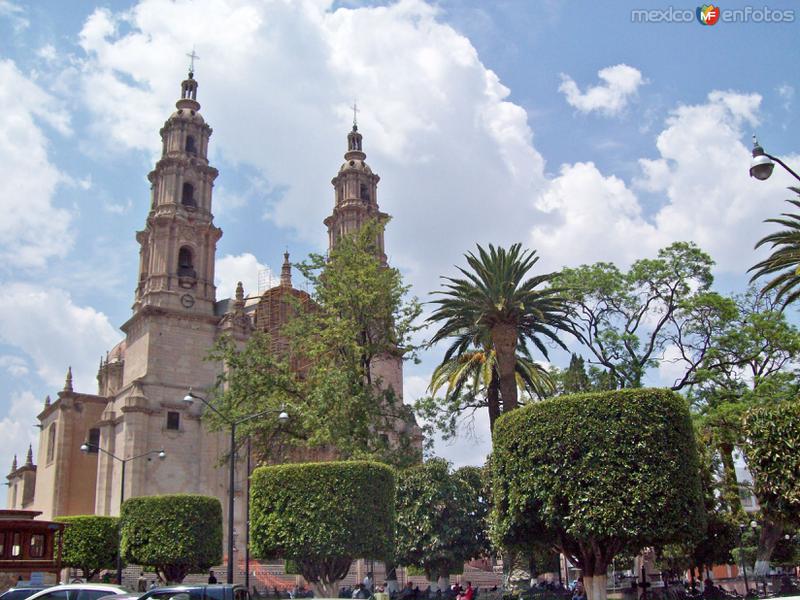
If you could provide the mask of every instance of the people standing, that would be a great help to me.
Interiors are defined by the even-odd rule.
[[[137,580],[137,591],[140,592],[146,592],[147,590],[147,581],[144,575],[144,572],[140,572],[140,575]]]
[[[213,570],[209,570],[208,584],[217,584],[218,582]]]

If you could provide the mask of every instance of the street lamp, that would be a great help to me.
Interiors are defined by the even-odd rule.
[[[747,577],[743,543],[742,537],[745,530],[747,529],[748,525],[743,523],[739,523],[739,536],[740,558],[741,565],[745,586],[745,598],[749,593],[749,586]],[[758,527],[758,523],[754,519],[748,524],[754,530]]]
[[[165,450],[153,450],[125,459],[118,457],[110,452],[91,442],[87,441],[80,446],[80,451],[85,454],[94,449],[104,454],[121,463],[120,509],[120,517],[122,504],[124,500],[125,487],[125,469],[128,462],[154,454],[157,454],[162,461],[166,456]],[[122,568],[121,543],[118,543],[117,556],[117,583],[122,586]]]
[[[750,176],[762,181],[768,179],[773,172],[775,163],[779,164],[792,175],[800,181],[800,176],[781,160],[774,156],[767,154],[758,142],[754,134],[753,141],[752,159],[750,170]]]
[[[249,415],[236,419],[232,419],[221,412],[204,398],[195,394],[191,387],[183,399],[186,404],[192,404],[194,400],[199,400],[221,418],[230,428],[229,482],[228,497],[228,544],[227,583],[232,585],[234,576],[233,569],[234,539],[234,499],[235,477],[236,429],[237,425],[253,419],[271,414],[278,413],[278,420],[281,425],[289,421],[289,416],[282,406],[281,410],[268,409],[255,414]]]

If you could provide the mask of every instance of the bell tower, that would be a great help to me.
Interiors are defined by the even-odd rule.
[[[388,221],[389,215],[380,211],[377,201],[377,187],[380,177],[372,171],[365,161],[366,157],[362,145],[362,136],[354,119],[353,126],[347,137],[347,151],[344,155],[344,162],[341,166],[337,175],[331,182],[335,190],[335,204],[332,214],[324,220],[329,236],[329,249],[333,248],[341,236],[357,231],[364,223],[372,219]],[[387,261],[384,246],[384,234],[380,232],[378,242],[381,260],[385,265]]]
[[[196,98],[198,84],[191,71],[181,85],[181,97],[176,103],[176,109],[160,131],[162,142],[162,156],[148,176],[151,185],[151,205],[144,230],[138,232],[136,237],[140,245],[139,279],[133,308],[135,313],[148,306],[212,315],[215,301],[214,270],[216,244],[223,232],[214,225],[211,210],[213,184],[219,172],[207,162],[208,144],[212,129],[204,121]]]

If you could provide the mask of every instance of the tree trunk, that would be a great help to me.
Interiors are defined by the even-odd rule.
[[[492,367],[492,371],[491,380],[487,392],[487,399],[490,423],[490,433],[493,433],[494,425],[496,420],[500,415],[499,379],[499,375],[496,368]]]
[[[516,353],[518,334],[516,326],[509,324],[498,324],[491,328],[491,336],[497,360],[500,379],[500,391],[502,402],[503,413],[507,413],[517,408],[517,390],[515,373],[516,359]]]
[[[592,579],[592,596],[587,600],[606,600],[607,596],[607,576],[605,572],[601,574],[595,573]]]
[[[765,577],[769,572],[771,557],[774,550],[783,533],[783,528],[769,519],[765,519],[760,532],[755,567],[755,576],[761,578]]]
[[[502,555],[503,563],[503,586],[506,591],[525,590],[529,588],[531,576],[527,568],[527,558],[518,552],[507,552]]]
[[[594,595],[594,576],[588,575],[583,575],[582,577],[583,585],[587,599],[588,600],[595,600]]]

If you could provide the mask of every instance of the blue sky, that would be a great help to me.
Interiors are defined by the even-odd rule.
[[[768,230],[761,221],[781,211],[792,180],[782,171],[763,184],[747,178],[751,134],[756,131],[767,150],[800,167],[797,119],[800,10],[791,2],[771,2],[768,9],[794,11],[792,23],[632,23],[632,8],[669,8],[669,3],[525,2],[249,2],[242,0],[80,2],[0,0],[0,210],[0,429],[0,460],[35,442],[34,420],[46,394],[55,394],[70,363],[81,391],[93,392],[98,358],[121,337],[117,327],[129,317],[139,258],[133,232],[143,227],[148,205],[147,175],[160,149],[158,131],[174,105],[193,45],[201,57],[196,68],[203,114],[212,127],[211,161],[220,171],[213,200],[216,223],[225,231],[216,255],[220,298],[230,294],[238,278],[255,294],[259,269],[278,271],[285,246],[295,259],[325,247],[323,219],[333,207],[331,180],[340,165],[354,97],[369,164],[382,177],[377,200],[394,218],[387,233],[387,252],[422,300],[476,242],[508,244],[518,241],[539,251],[543,269],[610,259],[624,266],[680,238],[695,241],[716,259],[719,290],[742,290],[747,267],[757,260],[752,244]],[[457,463],[479,462],[489,445],[484,422],[477,423],[477,438],[438,449]],[[435,350],[406,371],[406,399],[420,395],[440,353]],[[672,5],[675,10],[695,10],[696,5]],[[747,7],[733,2],[722,10]]]

